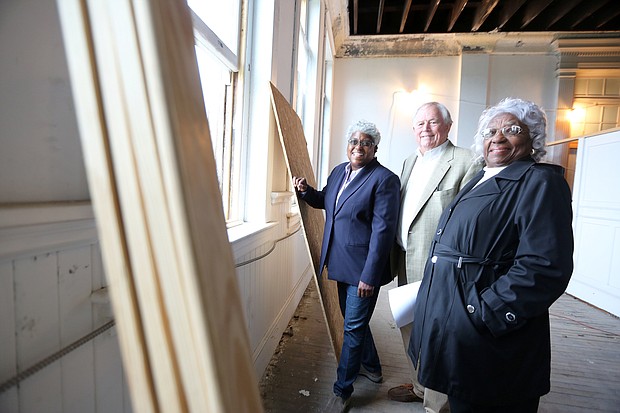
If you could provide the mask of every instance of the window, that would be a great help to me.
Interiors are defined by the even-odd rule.
[[[239,201],[240,140],[235,136],[236,115],[241,109],[236,104],[237,98],[239,34],[240,30],[240,1],[188,0],[188,4],[192,10],[195,38],[195,48],[212,144],[225,216],[228,223],[239,220]]]
[[[300,17],[299,21],[300,25],[299,30],[297,61],[297,88],[296,111],[302,122],[302,124],[305,124],[306,107],[308,75],[308,68],[310,61],[312,58],[312,51],[310,47],[308,36],[308,0],[300,0]]]
[[[329,174],[329,154],[331,130],[331,111],[333,64],[332,54],[330,44],[327,38],[325,38],[325,49],[324,74],[322,92],[322,121],[320,135],[320,154],[318,164],[318,173],[317,182],[320,183],[319,187],[323,187],[327,182],[327,178]]]
[[[311,161],[317,171],[320,163],[319,147],[318,143],[320,126],[316,118],[318,108],[320,104],[320,100],[317,94],[321,92],[317,87],[322,81],[318,63],[320,44],[319,28],[321,20],[321,5],[319,0],[299,0],[299,27],[297,44],[296,79],[296,88],[295,109],[302,122]]]

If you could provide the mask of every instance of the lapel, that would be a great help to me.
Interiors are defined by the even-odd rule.
[[[417,161],[417,155],[415,154],[408,158],[405,162],[403,166],[403,170],[401,173],[401,199],[402,199],[406,190],[406,186],[416,161]]]
[[[341,210],[343,206],[356,191],[368,180],[372,173],[377,167],[379,164],[375,157],[371,162],[364,167],[354,178],[344,190],[342,193],[334,210],[334,216]],[[340,178],[340,184],[338,187],[338,191],[344,180],[345,173],[343,167],[343,172]]]
[[[431,196],[450,168],[452,160],[454,159],[454,146],[449,140],[447,146],[439,160],[435,171],[429,179],[424,189],[418,202],[414,207],[414,212],[412,216],[415,218]],[[413,162],[408,174],[409,176],[413,167]],[[407,224],[411,225],[413,221]],[[406,182],[408,182],[408,177]]]
[[[463,189],[456,198],[455,202],[457,202],[461,199],[465,199],[475,197],[479,197],[497,194],[502,192],[503,188],[511,181],[517,181],[521,179],[528,169],[530,169],[536,162],[529,158],[524,160],[516,161],[499,173],[487,181],[471,191],[476,182],[480,180],[484,174],[483,170],[471,180]]]
[[[336,167],[332,174],[332,179],[335,184],[332,188],[330,185],[330,189],[326,195],[326,200],[325,198],[326,205],[331,204],[332,208],[332,211],[335,211],[337,195],[344,181],[346,173],[346,167],[347,163],[345,162]]]
[[[440,158],[437,164],[436,169],[429,179],[425,187],[418,203],[415,207],[415,211],[414,218],[418,214],[422,207],[426,203],[445,176],[451,166],[451,163],[454,157],[454,147],[450,141],[448,141],[447,146]]]

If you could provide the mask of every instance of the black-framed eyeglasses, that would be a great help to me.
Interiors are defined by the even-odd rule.
[[[497,133],[501,131],[502,135],[507,136],[515,136],[521,134],[523,130],[522,126],[516,125],[509,125],[500,129],[492,128],[485,128],[480,132],[481,136],[485,139],[489,139],[497,135]]]
[[[352,146],[355,146],[360,145],[364,147],[371,147],[375,145],[375,142],[371,140],[361,140],[353,138],[348,140],[348,144]]]

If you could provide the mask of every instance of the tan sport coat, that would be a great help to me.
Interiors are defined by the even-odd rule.
[[[429,250],[441,213],[468,181],[481,170],[482,164],[473,162],[474,153],[468,149],[456,147],[449,140],[447,146],[438,162],[435,172],[426,185],[419,203],[414,206],[415,212],[413,221],[408,223],[403,222],[403,225],[409,225],[408,243],[406,254],[396,242],[392,256],[392,261],[394,276],[398,276],[398,284],[402,285],[421,280]],[[416,178],[410,175],[418,155],[414,154],[404,161],[403,169],[401,175],[401,209],[408,180]],[[397,234],[401,233],[399,227]]]

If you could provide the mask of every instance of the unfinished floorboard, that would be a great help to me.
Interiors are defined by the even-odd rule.
[[[551,392],[541,399],[539,413],[618,413],[620,404],[620,335],[620,319],[565,294],[551,307],[552,363]],[[336,370],[336,366],[324,328],[320,326],[323,321],[316,291],[310,284],[291,323],[288,335],[284,337],[277,352],[272,359],[267,374],[261,379],[261,394],[266,411],[275,413],[292,412],[320,412],[330,396]],[[357,379],[349,412],[409,412],[425,412],[420,403],[401,403],[390,401],[387,397],[387,390],[391,387],[408,381],[407,362],[399,331],[395,327],[387,300],[387,290],[394,287],[395,282],[381,288],[379,299],[371,322],[371,326],[383,367],[384,383],[377,385],[363,378]],[[302,395],[301,390],[308,391]]]

